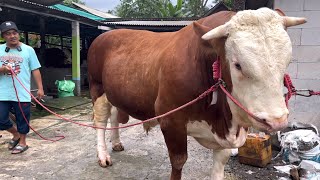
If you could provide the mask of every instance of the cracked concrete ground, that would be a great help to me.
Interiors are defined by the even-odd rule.
[[[93,179],[168,179],[169,175],[171,169],[164,140],[159,127],[154,128],[147,136],[141,125],[121,130],[122,141],[125,147],[125,151],[121,152],[112,152],[110,143],[108,149],[111,154],[113,161],[113,166],[106,168],[102,168],[97,164],[95,130],[91,128],[83,127],[60,120],[55,120],[53,116],[47,116],[42,118],[38,118],[31,121],[32,127],[38,131],[42,136],[53,139],[58,135],[64,135],[65,139],[55,142],[51,142],[42,140],[33,132],[29,133],[28,138],[29,149],[22,154],[16,155],[12,155],[7,149],[5,142],[11,138],[7,132],[0,132],[3,136],[0,140],[1,141],[0,150],[0,179]],[[212,163],[210,150],[204,148],[194,141],[193,139],[189,138],[189,157],[187,162],[184,167],[183,174],[183,179],[209,179],[211,171],[211,165]],[[78,122],[92,124],[91,104],[87,104],[73,109],[63,115],[67,117],[73,117]],[[227,179],[234,179],[230,173]],[[130,120],[131,123],[136,120]]]
[[[47,138],[54,138],[58,135],[64,135],[65,139],[55,142],[51,142],[40,139],[34,132],[29,133],[28,138],[28,144],[30,148],[22,154],[12,155],[7,149],[5,142],[11,138],[8,133],[1,131],[0,134],[4,135],[0,140],[0,179],[26,180],[33,179],[55,179],[59,180],[66,179],[70,180],[89,179],[126,180],[124,179],[141,180],[149,179],[153,180],[164,179],[169,179],[170,172],[171,168],[165,143],[159,127],[154,128],[148,135],[144,132],[142,125],[137,126],[121,130],[121,135],[125,150],[121,152],[112,152],[110,143],[108,143],[108,148],[113,160],[113,166],[106,168],[102,168],[97,164],[96,143],[96,137],[95,130],[91,128],[83,127],[60,120],[56,120],[54,116],[46,116],[31,121],[32,127],[38,131],[41,135]],[[188,180],[195,180],[210,179],[212,163],[212,155],[211,151],[203,147],[190,137],[188,137],[188,159],[183,169],[183,179]],[[226,167],[225,179],[231,180],[236,179],[246,179],[251,176],[238,176],[245,173],[251,169],[253,172],[264,171],[260,168],[252,169],[253,167],[240,165],[235,158],[231,158]],[[91,104],[86,104],[64,112],[64,117],[72,117],[78,122],[92,124]],[[255,179],[265,179],[265,176],[257,173],[251,177]],[[271,168],[265,170],[265,175],[275,170]],[[130,124],[137,120],[131,120]]]

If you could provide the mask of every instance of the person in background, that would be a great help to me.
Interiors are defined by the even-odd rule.
[[[7,43],[0,45],[0,130],[5,130],[11,133],[13,137],[9,143],[8,148],[12,154],[17,154],[26,151],[28,147],[26,140],[27,134],[29,131],[30,107],[31,97],[20,84],[17,80],[14,80],[14,85],[13,86],[12,77],[12,71],[18,77],[26,88],[30,90],[31,78],[31,74],[32,74],[38,89],[37,94],[38,98],[42,98],[44,94],[41,75],[39,69],[41,66],[33,48],[19,41],[20,38],[18,29],[15,23],[11,21],[5,21],[0,26],[1,35]],[[15,112],[16,122],[17,126],[14,126],[9,119],[9,112],[12,107]],[[16,92],[17,90],[18,96],[17,98]]]

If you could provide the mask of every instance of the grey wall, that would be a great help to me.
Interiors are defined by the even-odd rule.
[[[284,11],[287,16],[291,16],[306,17],[308,22],[302,25],[289,28],[288,32],[293,44],[293,53],[292,62],[288,69],[288,73],[290,74],[294,84],[297,89],[312,89],[316,91],[320,91],[320,0],[275,0],[275,8],[278,8]],[[297,97],[292,98],[290,101],[290,121],[297,121],[314,124],[320,129],[320,96],[304,97]]]

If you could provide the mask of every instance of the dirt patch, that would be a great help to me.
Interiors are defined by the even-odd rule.
[[[226,174],[231,173],[235,175],[237,179],[242,180],[250,180],[254,179],[269,180],[275,180],[281,178],[279,177],[284,177],[289,178],[289,175],[288,175],[284,173],[277,172],[274,166],[278,166],[285,165],[282,161],[281,157],[278,158],[273,161],[264,168],[261,168],[243,164],[239,163],[238,158],[239,157],[231,157],[228,162],[225,171]],[[273,155],[274,158],[276,156],[278,152],[274,150]]]

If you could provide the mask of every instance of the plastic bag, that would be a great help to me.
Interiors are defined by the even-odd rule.
[[[64,80],[60,81],[56,80],[55,83],[56,86],[57,84],[58,92],[58,97],[63,97],[74,96],[74,95],[73,91],[75,87],[75,83],[73,81],[69,80]]]
[[[297,130],[291,131],[284,133],[283,132],[280,136],[280,142],[281,146],[283,149],[284,160],[291,163],[295,162],[299,162],[302,160],[311,160],[316,162],[320,162],[320,139],[318,134],[311,130],[301,129]]]

